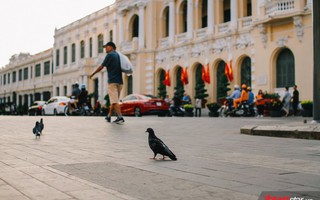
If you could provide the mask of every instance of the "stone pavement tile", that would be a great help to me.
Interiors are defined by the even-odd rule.
[[[69,195],[74,197],[78,200],[124,200],[128,198],[121,198],[109,193],[96,189],[91,189],[89,190],[83,190],[67,192]]]
[[[269,188],[265,186],[251,185],[252,184],[238,187],[231,188],[230,190],[252,195],[258,196],[262,193],[260,192],[267,191],[272,191],[275,189]],[[257,197],[256,199],[258,199]]]
[[[272,179],[271,179],[268,177],[256,177],[254,178],[250,178],[245,180],[241,180],[241,182],[250,185],[254,185],[263,187],[272,189],[273,190],[286,190],[289,188],[295,187],[299,185],[292,183],[290,183],[280,182],[276,180]]]
[[[29,198],[23,195],[23,194],[16,190],[12,187],[8,185],[0,185],[0,199],[3,200],[30,200]]]
[[[287,174],[283,174],[279,179],[279,181],[288,183],[295,184],[301,186],[307,187],[311,187],[315,188],[320,191],[320,175],[303,173],[289,173]]]
[[[27,161],[16,158],[17,159],[3,160],[2,161],[3,163],[8,165],[14,168],[24,167],[33,166],[33,164]]]
[[[15,179],[7,181],[10,185],[16,189],[30,198],[35,200],[40,199],[38,200],[44,199],[48,200],[59,199],[63,200],[66,199],[70,199],[70,196],[67,195],[58,190],[51,187],[44,183],[32,178],[27,178],[29,179],[18,179],[20,180]]]
[[[77,181],[68,179],[69,178],[59,177],[61,178],[53,179],[48,179],[44,180],[46,184],[60,191],[65,192],[73,191],[86,190],[91,189],[91,187],[87,185]]]

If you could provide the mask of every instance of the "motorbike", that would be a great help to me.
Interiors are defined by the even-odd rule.
[[[224,105],[218,110],[220,118],[221,117],[226,117],[230,116],[237,117],[235,116],[244,117],[254,116],[256,115],[256,111],[254,105],[254,103],[250,104],[246,101],[240,103],[237,108],[234,108],[233,105],[233,100],[231,99],[227,99],[224,103]]]
[[[178,107],[171,105],[169,109],[170,115],[171,116],[184,116],[185,114],[185,110],[180,106]]]
[[[90,116],[91,114],[91,110],[87,104],[85,103],[82,104],[77,107],[79,108],[75,108],[73,103],[72,105],[71,103],[72,108],[73,106],[73,111],[71,114],[69,107],[70,106],[66,106],[64,110],[65,117],[66,116],[73,116],[71,115],[80,116]]]

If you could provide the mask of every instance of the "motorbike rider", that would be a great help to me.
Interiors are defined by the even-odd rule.
[[[229,110],[231,110],[233,103],[234,100],[239,98],[241,97],[241,93],[240,90],[239,85],[234,85],[234,89],[233,93],[229,96],[227,97],[228,101],[228,106]]]
[[[241,88],[242,88],[241,94],[240,98],[234,100],[233,105],[234,103],[234,107],[235,109],[237,108],[239,103],[241,103],[245,101],[248,101],[249,95],[248,93],[246,84],[242,84]]]
[[[78,97],[80,93],[79,85],[77,81],[73,86],[73,89],[70,99],[69,103],[68,101],[69,112],[72,113],[74,109],[73,108],[72,104],[74,105],[75,109],[78,109],[78,104],[77,106],[78,101]]]
[[[253,94],[252,90],[250,86],[247,87],[248,95],[249,95],[248,98],[248,104],[250,105],[254,103],[254,92]]]
[[[88,91],[86,89],[86,85],[84,84],[81,85],[81,90],[79,95],[78,98],[79,103],[78,101],[78,106],[80,107],[87,103],[87,99]]]

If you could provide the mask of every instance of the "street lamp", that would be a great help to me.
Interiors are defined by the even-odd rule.
[[[313,96],[313,119],[312,123],[320,123],[320,57],[319,59],[320,52],[319,48],[320,44],[320,19],[319,21],[320,15],[320,1],[318,0],[314,0],[313,3],[313,31],[314,41],[313,45],[314,53],[314,81],[313,79],[314,83],[313,89],[314,87]]]

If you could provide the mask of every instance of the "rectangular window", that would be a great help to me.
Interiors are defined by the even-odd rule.
[[[112,43],[113,39],[113,32],[114,31],[110,30],[109,35],[110,39],[109,37],[109,41],[111,41]]]
[[[80,49],[81,53],[80,51],[80,57],[83,58],[85,57],[85,44],[83,40],[80,42]]]
[[[14,84],[16,81],[16,72],[15,70],[12,74],[12,80]]]
[[[36,64],[35,67],[35,77],[40,77],[41,75],[41,64]]]
[[[46,75],[50,74],[50,61],[46,61],[44,64],[44,75]]]
[[[23,80],[22,79],[22,69],[20,69],[19,72],[19,81]]]
[[[67,57],[68,55],[67,50],[67,46],[65,46],[64,49],[64,65],[66,65],[68,60]]]
[[[24,80],[27,80],[28,78],[28,68],[24,68]]]
[[[72,45],[72,62],[75,62],[76,58],[76,47],[74,43]]]
[[[8,73],[8,84],[10,84],[10,73]]]
[[[103,36],[101,33],[98,37],[98,53],[103,53]]]
[[[58,48],[56,51],[56,65],[58,68],[59,64],[60,56],[60,52]]]
[[[3,79],[3,85],[6,85],[6,74],[4,74]]]
[[[92,38],[90,38],[89,41],[89,56],[92,57]]]

